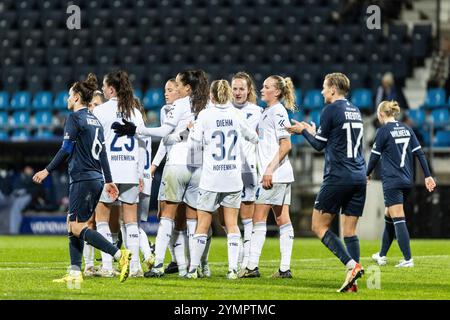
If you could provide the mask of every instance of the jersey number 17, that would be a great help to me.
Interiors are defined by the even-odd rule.
[[[363,125],[364,124],[355,122],[356,123],[348,122],[343,125],[342,129],[346,130],[347,138],[347,158],[355,158],[357,157],[359,148],[361,144],[361,142],[363,135]],[[352,134],[352,130],[353,130],[358,128],[359,132],[359,133],[357,137],[355,146],[353,148]]]

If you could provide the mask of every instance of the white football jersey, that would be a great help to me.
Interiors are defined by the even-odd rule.
[[[259,143],[258,146],[258,170],[259,180],[261,180],[269,163],[273,160],[279,149],[279,140],[283,138],[290,139],[290,135],[286,130],[285,125],[289,126],[290,124],[287,111],[281,103],[265,108],[260,119],[258,126]],[[289,183],[294,181],[293,170],[287,154],[280,164],[278,168],[273,172],[272,183]]]
[[[160,142],[159,146],[155,155],[155,156],[152,161],[152,164],[156,164],[154,165],[159,166],[163,159],[166,155],[171,146],[165,146],[163,139],[161,139]],[[167,113],[171,112],[171,110],[173,106],[171,105],[165,105],[161,108],[160,113],[160,124],[163,125],[167,116]]]
[[[122,115],[118,110],[118,103],[116,98],[113,98],[103,104],[94,108],[93,113],[98,119],[102,125],[104,130],[105,142],[107,154],[113,180],[114,183],[122,183],[137,184],[139,181],[139,152],[138,139],[134,136],[126,136],[118,137],[110,126],[116,121],[122,123]],[[137,125],[145,125],[142,116],[139,110],[135,108],[134,113],[129,120]]]
[[[189,138],[195,144],[203,144],[203,167],[199,187],[204,190],[215,192],[237,192],[243,189],[243,185],[241,175],[241,158],[240,153],[241,149],[240,145],[244,138],[257,143],[258,139],[256,132],[249,127],[239,110],[235,109],[231,103],[224,105],[215,105],[200,112],[193,128],[190,133]]]
[[[174,127],[174,132],[180,132],[185,130],[190,122],[194,120],[194,115],[191,110],[191,104],[190,97],[188,96],[174,101],[173,105],[169,106],[165,112],[165,119],[163,124],[166,124]],[[172,145],[168,151],[166,161],[166,165],[191,165],[192,163],[191,157],[192,157],[187,141],[182,141]]]
[[[256,172],[257,162],[257,149],[256,145],[248,141],[243,141],[241,145],[242,167],[242,172]],[[234,104],[235,108],[241,111],[248,125],[256,132],[258,125],[263,109],[256,105],[249,102],[242,106]]]
[[[139,160],[144,162],[143,163],[143,175],[144,187],[142,193],[149,195],[151,194],[151,189],[152,179],[150,170],[151,160],[152,150],[152,146],[151,137],[142,137],[142,139],[141,140],[145,147],[144,157]]]

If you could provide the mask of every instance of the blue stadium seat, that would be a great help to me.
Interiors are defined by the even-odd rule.
[[[4,141],[9,140],[9,136],[7,132],[2,130],[0,130],[0,140]]]
[[[432,111],[431,116],[433,123],[435,128],[442,128],[450,125],[450,118],[449,111],[446,107],[445,109],[437,109]]]
[[[44,91],[36,93],[32,102],[32,107],[35,109],[43,109],[47,110],[52,109],[53,102],[53,98],[51,92],[47,91]]]
[[[17,129],[12,132],[11,137],[12,140],[28,140],[30,136],[30,135],[27,129]]]
[[[427,93],[424,105],[425,108],[438,108],[442,107],[446,105],[446,97],[445,90],[442,88],[435,88],[427,90]]]
[[[435,136],[434,139],[433,146],[436,147],[450,147],[450,131],[438,131]]]
[[[360,109],[372,109],[373,107],[372,93],[371,90],[363,88],[358,88],[360,89],[354,89],[352,93],[351,102]]]
[[[26,127],[30,125],[30,115],[28,111],[17,111],[13,113],[12,118],[12,125],[16,127]]]
[[[140,89],[134,89],[134,93],[135,97],[137,97],[142,103],[143,95],[142,90]]]
[[[300,122],[300,121],[304,121],[305,117],[303,110],[300,110],[296,112],[288,112],[289,118],[289,119],[293,119]]]
[[[5,127],[8,125],[8,113],[4,111],[0,111],[0,127],[4,128]]]
[[[1,91],[0,94],[0,110],[7,110],[9,107],[9,93],[4,91]]]
[[[31,96],[29,92],[21,91],[20,92],[16,92],[13,96],[11,100],[11,109],[16,110],[25,109],[29,109],[31,105]]]
[[[52,113],[49,111],[37,111],[34,117],[34,122],[35,126],[40,127],[47,127],[51,126],[52,122]]]
[[[407,113],[409,117],[412,121],[415,127],[417,128],[422,126],[425,122],[426,118],[426,114],[424,110],[422,109],[409,109]]]
[[[291,140],[292,144],[301,145],[305,144],[306,142],[305,138],[301,135],[291,135]]]
[[[295,91],[296,101],[297,105],[301,105],[302,99],[302,90],[300,89],[296,89]]]
[[[312,123],[313,121],[318,129],[320,122],[320,118],[321,110],[312,110],[309,115],[309,119],[308,123],[312,121]]]
[[[324,104],[324,100],[320,90],[315,89],[307,91],[303,102],[304,109],[311,109],[322,108]]]
[[[34,136],[36,139],[43,140],[51,139],[55,137],[52,131],[45,129],[41,129],[43,130],[37,130],[37,131]]]
[[[62,91],[58,93],[57,93],[56,97],[54,101],[53,107],[56,109],[62,110],[67,109],[67,105],[68,93],[67,91]]]
[[[430,145],[430,134],[428,130],[421,128],[417,130],[419,134],[422,138],[421,144],[425,147],[429,147]]]
[[[157,88],[155,89],[151,89],[147,90],[144,96],[143,101],[144,107],[147,109],[154,108],[158,108],[162,107],[165,103],[163,90],[161,88]]]

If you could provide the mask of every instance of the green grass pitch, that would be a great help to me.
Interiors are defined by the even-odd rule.
[[[343,282],[345,274],[343,266],[317,239],[309,239],[299,238],[295,239],[292,261],[292,271],[295,279],[270,279],[271,274],[277,270],[279,262],[279,243],[277,238],[270,238],[266,241],[260,263],[262,277],[258,279],[239,279],[234,281],[225,279],[227,268],[226,238],[213,238],[210,260],[213,278],[195,280],[181,279],[174,275],[168,275],[159,279],[129,279],[121,284],[118,279],[88,278],[82,283],[80,289],[69,289],[66,285],[52,283],[52,279],[65,275],[69,262],[67,237],[52,236],[0,236],[0,299],[168,299],[198,300],[209,299],[227,300],[232,299],[365,299],[450,299],[450,240],[413,240],[411,245],[416,267],[409,269],[396,269],[394,266],[402,256],[395,241],[388,256],[388,265],[380,268],[381,273],[377,273],[377,269],[370,259],[371,254],[379,250],[379,241],[361,241],[362,263],[366,270],[366,275],[358,281],[359,293],[335,293]],[[379,289],[368,288],[378,283]]]

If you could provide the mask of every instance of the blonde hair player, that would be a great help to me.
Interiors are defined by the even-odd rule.
[[[258,186],[256,146],[248,141],[242,141],[241,147],[242,173],[243,188],[241,196],[241,206],[239,212],[244,231],[243,238],[243,244],[240,249],[239,260],[240,270],[245,269],[248,262],[250,251],[250,242],[253,229],[253,218],[256,196],[256,190]],[[238,72],[232,76],[231,88],[233,97],[232,102],[235,108],[241,111],[248,125],[256,132],[257,127],[262,113],[262,108],[256,105],[257,96],[254,82],[250,75],[245,72]],[[219,209],[219,218],[224,228],[223,212]]]
[[[294,125],[288,128],[289,133],[302,134],[311,146],[318,151],[325,149],[325,161],[323,183],[315,201],[312,217],[312,230],[321,240],[324,245],[346,266],[347,272],[345,281],[338,292],[357,292],[356,280],[363,275],[364,270],[359,262],[360,256],[359,238],[356,234],[358,219],[362,216],[366,197],[366,186],[367,182],[362,143],[363,131],[363,123],[360,110],[345,98],[350,89],[350,82],[347,76],[341,73],[332,73],[325,76],[322,93],[326,105],[322,110],[320,118],[320,126],[316,133],[315,124],[310,124],[293,120]],[[343,228],[345,247],[339,237],[330,230],[330,225],[337,214],[343,214]]]
[[[368,181],[372,172],[381,158],[381,169],[383,190],[385,206],[385,227],[382,238],[381,251],[372,255],[372,259],[379,265],[386,265],[387,261],[386,255],[394,238],[396,238],[404,259],[398,263],[395,267],[414,267],[414,262],[411,254],[409,233],[406,225],[405,214],[403,205],[409,195],[414,182],[414,155],[418,158],[425,176],[425,185],[428,191],[432,192],[437,185],[431,175],[424,153],[413,130],[403,123],[396,120],[401,111],[397,101],[384,101],[379,104],[377,111],[378,120],[383,125],[377,131],[367,170]]]
[[[219,207],[223,207],[225,225],[227,229],[228,257],[228,272],[226,276],[229,279],[238,279],[237,271],[239,254],[239,247],[241,236],[237,223],[238,209],[240,208],[242,187],[240,150],[241,139],[247,139],[254,143],[258,143],[258,135],[247,124],[239,111],[235,109],[231,103],[232,95],[231,88],[227,80],[217,80],[212,83],[210,91],[210,107],[200,112],[193,129],[189,136],[189,142],[195,145],[203,145],[203,167],[199,187],[199,192],[197,208],[198,221],[193,243],[190,249],[191,259],[187,278],[196,279],[198,275],[198,270],[206,245],[208,235],[207,234],[212,222],[212,215]]]
[[[261,93],[261,99],[267,103],[258,125],[259,140],[258,149],[258,167],[260,182],[256,194],[255,211],[253,217],[253,232],[250,243],[250,254],[247,267],[241,271],[240,276],[244,278],[260,277],[258,266],[261,253],[265,241],[267,228],[266,223],[269,211],[273,211],[280,230],[280,248],[281,258],[279,270],[272,276],[278,278],[292,278],[290,266],[294,237],[294,232],[289,214],[289,208],[291,200],[291,184],[294,180],[293,170],[288,157],[291,146],[290,135],[285,128],[289,121],[287,110],[296,110],[295,102],[294,87],[290,78],[284,78],[277,75],[273,75],[265,79]]]

